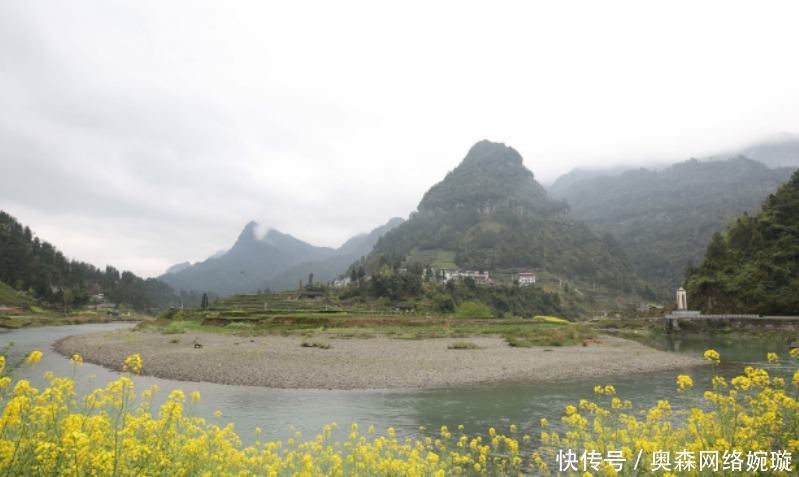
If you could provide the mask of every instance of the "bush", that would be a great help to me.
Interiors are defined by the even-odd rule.
[[[455,316],[463,318],[489,318],[493,317],[491,310],[487,306],[482,303],[474,301],[465,301],[458,306],[455,313]]]
[[[449,345],[447,349],[460,350],[468,350],[479,349],[479,347],[476,343],[472,342],[456,342]]]

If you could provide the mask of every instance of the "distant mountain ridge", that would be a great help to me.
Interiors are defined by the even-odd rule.
[[[701,259],[703,251],[714,234],[722,229],[726,220],[743,212],[755,210],[765,197],[791,176],[792,168],[770,169],[760,162],[743,157],[723,161],[699,161],[695,159],[676,164],[659,172],[646,169],[629,170],[617,176],[603,176],[575,183],[560,193],[568,202],[574,217],[585,221],[598,235],[611,234],[620,242],[635,264],[639,275],[657,285],[660,296],[669,296],[682,282],[687,264]]]
[[[328,282],[332,281],[345,272],[351,264],[368,254],[381,237],[404,222],[403,218],[393,218],[385,224],[366,234],[361,234],[351,238],[336,250],[334,255],[321,260],[304,262],[293,266],[279,273],[267,282],[267,287],[274,291],[296,288],[302,279],[307,285],[307,279],[311,273],[315,282]]]
[[[250,293],[268,288],[274,291],[296,288],[298,280],[306,278],[312,272],[318,281],[327,281],[344,272],[351,262],[368,253],[378,238],[372,235],[385,231],[389,224],[395,225],[399,219],[393,219],[389,223],[368,234],[362,234],[349,240],[338,249],[314,246],[287,234],[271,229],[262,237],[257,236],[258,223],[253,221],[247,224],[230,250],[189,266],[182,264],[172,267],[159,278],[177,290],[209,291],[222,295],[237,293]],[[346,260],[344,266],[339,263]]]
[[[720,151],[708,156],[701,156],[699,160],[705,162],[716,162],[732,159],[741,156],[758,161],[770,168],[799,168],[799,135],[791,133],[780,133],[741,148]],[[604,176],[618,176],[627,171],[644,167],[648,170],[655,171],[661,171],[671,166],[671,164],[660,162],[655,164],[622,165],[611,167],[600,167],[596,168],[584,167],[578,167],[557,178],[547,189],[555,197],[562,198],[566,190],[581,182],[595,179]],[[674,163],[681,162],[675,158]]]

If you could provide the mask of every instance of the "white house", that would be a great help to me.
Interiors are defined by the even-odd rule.
[[[534,285],[536,282],[536,277],[535,273],[529,272],[521,272],[516,274],[516,279],[520,286],[525,286]]]

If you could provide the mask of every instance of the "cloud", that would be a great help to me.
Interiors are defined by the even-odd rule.
[[[539,181],[550,182],[573,167],[676,160],[733,148],[779,130],[793,131],[799,122],[798,69],[791,60],[797,39],[792,4],[740,5],[618,2],[559,4],[412,2],[391,6],[371,2],[217,3],[139,1],[127,3],[45,1],[0,3],[0,201],[5,209],[72,257],[155,276],[172,263],[199,260],[230,245],[251,219],[317,245],[338,246],[354,234],[370,230],[394,216],[408,217],[426,190],[454,168],[474,143],[482,139],[505,142],[518,150]]]

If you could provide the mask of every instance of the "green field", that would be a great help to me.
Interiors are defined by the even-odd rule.
[[[586,343],[596,335],[589,325],[552,320],[512,318],[492,318],[433,315],[371,310],[369,306],[335,307],[321,302],[292,299],[288,295],[270,294],[266,295],[236,295],[217,301],[209,310],[191,309],[174,309],[162,315],[158,320],[146,322],[142,326],[159,328],[164,334],[176,334],[188,331],[207,331],[249,336],[276,334],[293,334],[311,337],[316,335],[340,339],[382,336],[399,339],[452,338],[493,335],[502,336],[512,346],[524,347],[538,345],[556,346]]]

